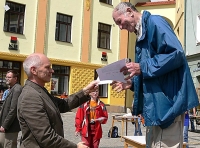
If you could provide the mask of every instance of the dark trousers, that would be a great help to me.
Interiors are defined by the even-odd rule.
[[[195,130],[194,121],[194,119],[190,119],[191,129],[191,130]]]

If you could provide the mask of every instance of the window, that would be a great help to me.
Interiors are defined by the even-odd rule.
[[[111,5],[112,4],[112,0],[98,0],[103,3],[110,4]]]
[[[99,85],[99,97],[108,97],[108,84],[102,84],[104,85]],[[98,76],[98,75],[95,69],[94,80],[96,80]]]
[[[98,36],[97,47],[99,48],[110,49],[110,39],[111,25],[108,25],[100,23],[98,25]]]
[[[52,67],[54,71],[53,75],[52,73],[51,86],[51,94],[56,95],[60,95],[64,92],[66,92],[66,94],[68,94],[69,86],[69,81],[70,67],[66,66],[54,65],[52,65]]]
[[[65,15],[57,13],[56,24],[55,39],[57,41],[67,42],[71,42],[71,32],[72,20],[72,16]]]
[[[196,40],[197,45],[200,45],[200,13],[197,17],[197,28],[196,37],[197,35]]]
[[[18,82],[20,82],[21,70],[21,62],[10,61],[0,60],[0,90],[4,90],[3,91],[7,89],[8,87],[6,84],[5,78],[6,76],[7,71],[12,70],[14,70],[18,72],[19,74],[19,78]]]
[[[21,34],[23,34],[24,22],[25,6],[26,5],[19,4],[12,2],[7,1],[5,5],[7,5],[11,8],[9,10],[5,12],[4,21],[4,31],[9,32]]]

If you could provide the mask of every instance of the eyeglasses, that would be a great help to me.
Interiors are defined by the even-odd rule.
[[[5,79],[10,79],[14,77],[12,77],[5,77]]]
[[[93,91],[95,92],[90,92],[93,93],[99,93],[99,91]]]

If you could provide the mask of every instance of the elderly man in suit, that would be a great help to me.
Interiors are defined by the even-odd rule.
[[[17,148],[17,141],[18,133],[20,130],[19,122],[17,118],[17,108],[18,98],[21,93],[22,89],[21,85],[17,83],[18,81],[19,74],[15,71],[13,70],[9,70],[6,75],[6,84],[10,86],[10,90],[8,94],[2,107],[2,110],[0,116],[0,148]]]
[[[97,81],[93,81],[88,85],[78,92],[74,94],[68,96],[68,99],[60,99],[55,97],[50,94],[44,87],[45,83],[50,82],[50,80],[54,71],[51,67],[51,64],[48,58],[43,54],[34,53],[27,57],[23,64],[24,69],[28,77],[25,85],[19,98],[18,105],[18,117],[22,133],[22,141],[21,148],[28,148],[26,147],[35,148],[88,148],[82,141],[76,144],[64,138],[63,122],[60,114],[68,111],[79,106],[85,102],[90,100],[89,93],[96,90],[98,88]]]

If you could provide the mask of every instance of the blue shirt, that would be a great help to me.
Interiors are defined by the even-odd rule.
[[[185,113],[185,114],[184,126],[189,126],[189,114],[187,113],[188,114]]]
[[[9,92],[9,89],[5,90],[7,91],[4,91],[3,95],[2,100],[5,100]]]

